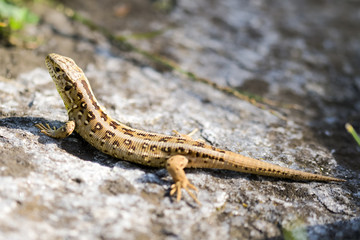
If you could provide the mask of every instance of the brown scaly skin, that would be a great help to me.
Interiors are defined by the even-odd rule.
[[[183,135],[176,132],[175,136],[170,136],[134,129],[115,120],[107,114],[98,103],[92,91],[88,80],[82,71],[72,59],[52,53],[47,56],[45,62],[68,112],[69,118],[68,122],[58,129],[52,128],[47,124],[36,124],[43,134],[55,138],[64,138],[68,136],[75,130],[88,142],[99,150],[114,157],[144,165],[155,167],[167,168],[175,183],[171,187],[170,195],[177,194],[177,200],[181,200],[181,189],[184,188],[196,202],[201,204],[189,189],[198,190],[188,181],[183,168],[215,168],[275,177],[304,181],[322,181],[326,182],[333,181],[342,182],[342,179],[299,171],[268,163],[228,151],[222,150],[193,139],[188,135]]]

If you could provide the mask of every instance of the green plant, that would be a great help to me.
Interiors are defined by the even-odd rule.
[[[360,138],[357,133],[354,129],[351,124],[347,123],[346,123],[345,127],[347,130],[353,137],[359,146],[360,146]]]
[[[0,0],[0,39],[3,42],[8,43],[12,33],[21,29],[27,24],[32,23],[30,24],[35,24],[39,21],[39,17],[30,11],[28,8],[19,6],[20,4],[25,5],[24,1],[17,1],[15,6],[15,3],[10,1]]]
[[[14,5],[4,0],[0,0],[0,17],[8,19],[8,23],[10,27],[10,29],[14,31],[17,30],[22,29],[25,24],[30,23],[36,24],[39,20],[38,16],[29,11],[27,8]]]

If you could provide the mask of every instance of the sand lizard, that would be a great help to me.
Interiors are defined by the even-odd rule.
[[[171,187],[170,196],[175,194],[178,202],[181,198],[181,188],[185,189],[196,202],[200,204],[197,198],[190,189],[197,191],[196,187],[189,182],[183,168],[215,168],[275,177],[306,181],[344,181],[344,180],[332,177],[309,173],[275,165],[211,146],[201,141],[194,140],[188,135],[183,135],[176,132],[175,136],[171,136],[134,129],[115,120],[107,114],[97,101],[90,86],[89,82],[83,72],[72,59],[52,53],[47,56],[45,61],[50,74],[62,99],[68,112],[69,120],[60,128],[52,128],[47,124],[36,124],[43,134],[55,138],[64,138],[68,136],[75,130],[83,138],[98,150],[117,158],[136,163],[153,167],[165,167],[173,178],[174,183]]]

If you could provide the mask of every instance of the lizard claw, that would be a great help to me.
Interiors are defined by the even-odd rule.
[[[50,137],[57,138],[64,138],[68,136],[74,131],[75,127],[75,122],[71,120],[67,122],[62,126],[63,127],[57,128],[54,126],[53,128],[48,124],[45,125],[41,123],[37,124],[34,125],[41,130],[41,132]]]
[[[35,124],[35,126],[41,130],[41,133],[45,133],[44,134],[51,137],[54,132],[55,130],[56,132],[56,128],[55,125],[52,129],[49,124],[46,124],[46,127],[44,124],[40,123],[41,124]]]
[[[171,196],[173,196],[176,192],[176,200],[179,202],[181,198],[182,194],[181,190],[182,188],[186,190],[186,191],[194,200],[197,204],[201,205],[201,204],[197,198],[189,189],[189,188],[197,192],[198,190],[196,187],[187,181],[177,181],[176,183],[171,186],[170,195]]]
[[[167,160],[166,167],[168,171],[172,177],[175,183],[171,186],[170,195],[171,196],[175,194],[176,194],[176,197],[177,201],[180,201],[182,193],[182,191],[181,193],[182,188],[192,197],[197,204],[201,205],[201,204],[197,198],[189,189],[191,189],[195,191],[198,191],[196,187],[190,183],[185,174],[184,169],[188,163],[188,159],[185,157],[181,155],[176,155],[171,157]]]
[[[172,130],[173,134],[177,137],[181,137],[186,139],[189,140],[193,140],[192,137],[198,130],[196,127],[194,130],[187,134],[182,134],[177,131],[178,130]]]

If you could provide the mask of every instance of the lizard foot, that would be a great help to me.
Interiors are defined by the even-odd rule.
[[[49,124],[46,123],[46,127],[44,124],[40,123],[41,124],[35,124],[35,127],[39,128],[41,131],[41,133],[43,133],[48,136],[51,136],[54,131],[56,131],[56,127],[51,128]]]
[[[187,134],[182,134],[180,133],[176,130],[172,130],[173,134],[177,137],[181,137],[186,139],[189,140],[195,140],[192,137],[195,133],[199,131],[196,127],[194,130]],[[203,140],[199,139],[195,141],[202,142],[206,142]]]
[[[194,130],[187,134],[182,134],[180,133],[176,130],[172,130],[173,134],[177,137],[181,137],[191,140],[193,135],[199,130],[196,128]]]
[[[48,136],[54,138],[64,138],[68,136],[74,131],[75,127],[75,122],[73,121],[68,121],[61,127],[57,129],[56,127],[51,128],[49,124],[43,125],[45,124],[39,123],[34,125],[41,130],[41,133],[43,133]]]
[[[176,200],[179,201],[180,201],[182,195],[181,190],[182,188],[186,190],[186,191],[194,200],[197,204],[201,205],[201,204],[197,198],[189,189],[191,189],[197,192],[199,190],[186,179],[186,181],[178,181],[174,184],[171,187],[170,195],[173,196],[176,192]]]
[[[188,164],[188,160],[185,156],[179,155],[175,155],[168,159],[167,162],[166,167],[168,171],[172,177],[175,183],[171,186],[170,195],[171,196],[175,194],[176,192],[176,197],[177,201],[180,201],[182,193],[181,192],[182,188],[194,199],[197,204],[201,205],[201,204],[197,198],[189,189],[193,190],[198,191],[196,187],[190,183],[185,174],[184,169],[187,165]]]

